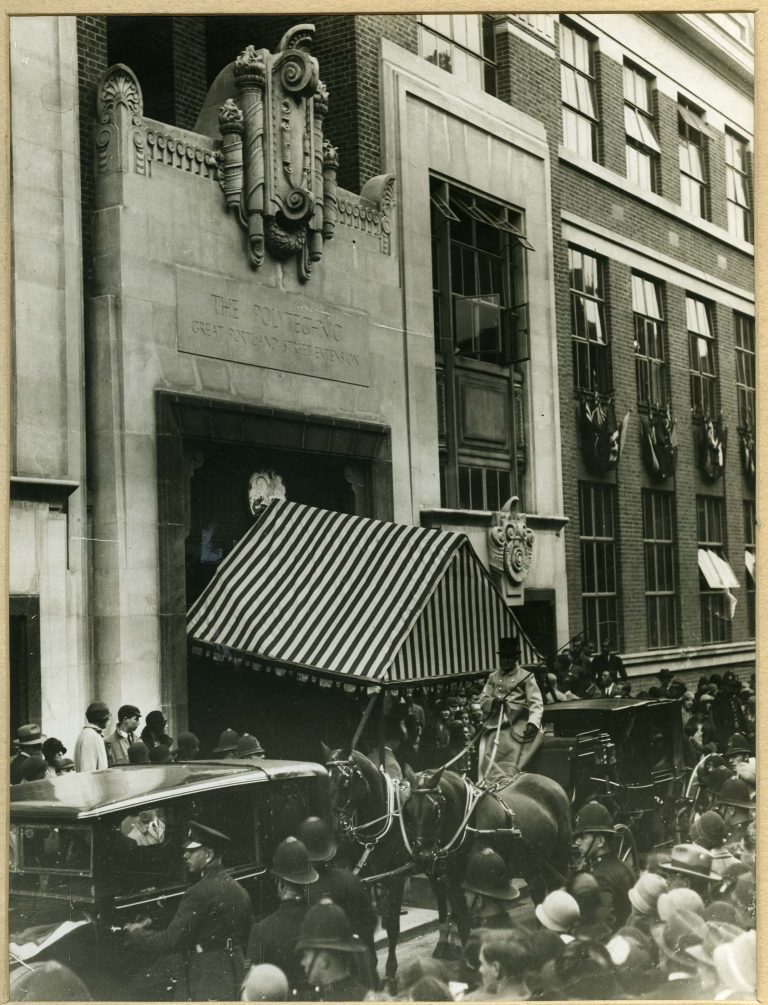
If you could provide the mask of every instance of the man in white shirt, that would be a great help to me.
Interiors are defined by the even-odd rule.
[[[106,704],[102,702],[92,702],[86,710],[86,724],[79,734],[75,745],[74,754],[75,765],[78,772],[88,772],[106,769],[109,765],[103,733],[110,718],[110,713]]]
[[[119,708],[117,718],[117,725],[114,731],[106,737],[106,743],[109,766],[129,765],[128,749],[134,741],[135,735],[141,715],[139,709],[132,705],[124,705]]]

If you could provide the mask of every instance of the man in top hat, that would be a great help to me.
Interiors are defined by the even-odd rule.
[[[721,882],[721,876],[714,871],[711,852],[696,844],[684,843],[673,846],[670,861],[662,864],[660,868],[665,874],[672,890],[681,887],[688,887],[700,895],[705,902],[709,901],[717,883]]]
[[[669,690],[673,676],[671,671],[667,668],[663,666],[656,675],[660,682],[659,686],[661,695],[663,697],[669,696]]]
[[[117,715],[117,724],[115,730],[105,738],[106,747],[110,766],[129,765],[128,750],[134,740],[141,714],[138,708],[134,705],[127,704],[119,707]]]
[[[161,931],[149,930],[150,919],[125,926],[131,946],[140,952],[160,959],[149,980],[179,981],[176,991],[176,1000],[236,1000],[239,996],[244,968],[243,949],[251,920],[250,898],[244,888],[227,874],[221,860],[222,853],[232,843],[226,835],[200,823],[190,822],[183,853],[184,863],[193,882],[179,902],[175,916],[167,928]]]
[[[498,654],[501,666],[490,673],[480,697],[480,704],[486,719],[479,746],[479,777],[491,780],[517,774],[541,741],[540,732],[544,703],[533,672],[525,670],[519,664],[519,641],[516,637],[500,638]]]
[[[586,804],[577,815],[573,830],[575,844],[581,858],[578,870],[592,873],[601,888],[605,910],[612,908],[616,926],[621,927],[631,913],[631,904],[628,894],[635,882],[635,877],[629,867],[617,857],[615,847],[617,839],[613,817],[607,808],[600,803],[593,801]]]
[[[77,738],[74,750],[74,760],[78,772],[88,772],[106,769],[109,765],[104,736],[104,731],[110,718],[110,711],[105,703],[97,701],[90,704],[86,710],[85,715],[87,721]]]
[[[377,963],[374,939],[378,918],[368,893],[358,878],[351,870],[333,865],[337,850],[337,844],[327,822],[318,816],[310,816],[303,821],[298,830],[298,838],[305,846],[311,863],[318,874],[319,880],[309,888],[309,901],[314,905],[324,894],[345,911],[353,932],[367,949],[373,985],[377,985],[376,974]]]
[[[276,911],[254,924],[251,930],[246,955],[252,965],[270,963],[280,968],[286,975],[292,990],[297,991],[299,1000],[306,1000],[304,981],[296,946],[300,928],[308,907],[308,887],[318,881],[318,873],[312,865],[304,844],[295,837],[291,836],[282,841],[276,849],[272,861],[271,872],[276,879],[279,904]]]
[[[39,725],[35,724],[27,724],[20,727],[17,731],[17,740],[19,747],[19,751],[12,759],[10,763],[10,784],[15,785],[23,780],[23,771],[26,761],[32,756],[42,756],[42,745],[46,738],[43,734]]]
[[[356,963],[365,951],[365,947],[353,933],[348,919],[343,910],[328,897],[323,897],[319,903],[310,908],[302,922],[296,948],[301,952],[301,962],[309,987],[313,989],[315,999],[322,1001],[362,1001],[372,988],[362,983]]]

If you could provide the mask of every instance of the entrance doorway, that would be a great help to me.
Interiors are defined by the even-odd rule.
[[[9,651],[10,673],[10,704],[9,713],[11,735],[12,739],[20,726],[31,722],[40,723],[41,710],[40,656],[39,600],[38,596],[12,595],[9,599]]]

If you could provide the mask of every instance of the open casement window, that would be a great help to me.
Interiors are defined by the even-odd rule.
[[[752,240],[752,228],[749,171],[748,164],[748,143],[727,129],[725,133],[726,155],[726,170],[728,229],[736,237],[748,242]]]
[[[679,157],[681,200],[682,208],[693,215],[703,218],[708,218],[708,183],[705,164],[706,132],[702,113],[681,101],[678,105]]]
[[[661,151],[658,143],[653,112],[652,95],[653,80],[631,64],[624,63],[624,92],[625,96],[624,115],[625,122],[627,178],[643,188],[654,192],[658,190],[658,162]]]
[[[524,408],[515,406],[524,387],[521,373],[512,370],[530,358],[528,310],[525,289],[525,258],[533,249],[526,236],[523,212],[435,177],[430,186],[432,237],[432,283],[441,457],[441,481],[444,506],[471,509],[499,509],[512,493],[520,495],[516,467],[525,465],[524,435],[519,427]]]
[[[418,14],[419,54],[428,62],[491,94],[496,95],[495,19],[493,14],[456,13],[452,14]]]
[[[574,389],[580,393],[594,392],[607,396],[611,390],[611,371],[610,350],[605,313],[604,263],[600,258],[580,249],[571,247],[569,251],[569,264],[571,299],[571,327],[574,379]]]
[[[664,322],[660,284],[644,276],[632,274],[632,294],[635,338],[634,342],[636,369],[637,396],[638,404],[650,410],[662,410],[666,408],[667,398],[664,339]]]
[[[568,21],[561,18],[560,27],[561,90],[563,131],[563,143],[565,147],[590,160],[597,161],[597,135],[598,113],[595,82],[594,61],[595,40]]]
[[[710,305],[703,301],[689,296],[686,300],[686,308],[689,343],[691,406],[696,416],[714,419],[718,414],[717,375],[715,359],[715,339],[712,326]]]
[[[754,431],[755,427],[756,368],[754,318],[735,312],[734,319],[736,342],[736,372],[739,425],[742,429]]]
[[[704,644],[729,641],[731,633],[731,624],[735,599],[730,591],[739,587],[739,583],[724,555],[724,505],[721,497],[699,495],[697,499],[697,518],[698,540],[697,559],[699,570],[700,607],[702,640]]]

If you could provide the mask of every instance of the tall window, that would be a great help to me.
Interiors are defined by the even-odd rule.
[[[671,493],[658,491],[643,491],[642,498],[643,522],[643,535],[645,558],[646,608],[649,647],[654,648],[673,646],[677,643],[677,633],[673,507],[673,497]]]
[[[629,63],[624,64],[624,91],[625,101],[624,110],[626,141],[626,163],[628,179],[643,188],[654,192],[658,190],[658,164],[660,151],[654,122],[652,100],[652,78]]]
[[[715,340],[712,326],[710,305],[701,300],[688,296],[686,300],[687,324],[689,343],[691,402],[694,414],[714,419],[717,415],[717,384],[715,360]]]
[[[755,599],[756,595],[755,572],[755,554],[756,550],[755,529],[756,521],[755,502],[751,500],[744,500],[743,506],[745,555],[746,577],[746,598],[748,629],[749,636],[754,637],[756,633],[756,614]]]
[[[525,282],[524,253],[531,247],[524,235],[522,212],[443,180],[431,178],[433,304],[438,394],[442,504],[452,507],[477,510],[497,510],[514,494],[521,495],[524,456],[518,457],[522,431],[522,408],[516,409],[516,396],[522,393],[522,375],[513,369],[513,363],[521,360],[520,346],[527,345],[527,311],[524,301]]]
[[[752,241],[752,235],[747,156],[748,145],[745,141],[727,129],[725,133],[728,229],[735,236],[745,241]]]
[[[570,291],[571,299],[571,325],[575,389],[583,391],[596,391],[606,394],[611,390],[611,382],[609,352],[605,313],[604,265],[601,259],[577,248],[569,248]]]
[[[734,317],[736,349],[736,363],[737,393],[739,424],[743,429],[755,429],[755,345],[754,318],[735,312]]]
[[[661,292],[659,284],[641,275],[632,274],[632,292],[634,319],[637,396],[638,403],[652,409],[664,409],[667,403],[664,346],[664,325]]]
[[[496,95],[496,68],[494,16],[489,14],[423,14],[418,16],[420,55],[428,61],[491,94]]]
[[[718,582],[717,575],[721,573],[720,567],[715,569],[715,578],[708,578],[700,562],[699,571],[702,643],[710,643],[728,641],[730,634],[729,596]],[[698,551],[712,552],[719,560],[724,562],[724,507],[722,498],[697,495]]]
[[[596,98],[594,64],[594,40],[566,20],[560,20],[560,34],[561,81],[563,112],[563,146],[587,158],[597,162],[597,129],[598,115]]]
[[[707,180],[705,166],[705,130],[702,113],[688,104],[681,101],[678,106],[680,182],[681,192],[681,205],[684,210],[698,217],[707,218]]]
[[[615,540],[616,523],[615,512],[615,489],[611,486],[583,482],[579,484],[580,494],[580,534],[582,581],[583,624],[586,637],[599,648],[603,641],[611,641],[614,645],[619,646],[618,600]]]

